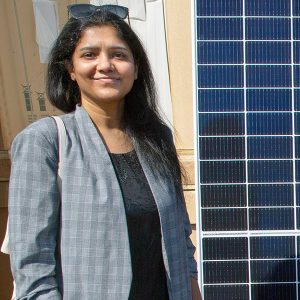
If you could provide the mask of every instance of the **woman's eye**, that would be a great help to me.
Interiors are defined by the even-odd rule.
[[[84,59],[85,58],[89,58],[87,59],[91,58],[94,58],[95,57],[94,53],[90,52],[87,52],[83,54]]]
[[[117,52],[112,55],[116,58],[125,58],[125,54],[120,52]]]

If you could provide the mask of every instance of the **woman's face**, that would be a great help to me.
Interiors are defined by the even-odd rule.
[[[126,42],[119,38],[116,31],[113,27],[106,25],[88,28],[83,34],[76,47],[72,57],[72,66],[69,71],[72,80],[76,81],[81,92],[81,96],[82,106],[87,101],[97,104],[118,102],[122,101],[131,89],[133,85],[134,81],[137,77],[137,70],[132,53]]]

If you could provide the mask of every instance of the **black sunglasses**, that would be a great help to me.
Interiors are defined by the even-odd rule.
[[[98,11],[106,11],[112,13],[116,15],[120,18],[123,19],[128,18],[128,22],[130,25],[129,16],[129,11],[127,7],[116,5],[105,5],[97,6],[90,4],[72,4],[67,6],[69,14],[74,18],[77,19],[86,18],[91,16],[97,12]]]

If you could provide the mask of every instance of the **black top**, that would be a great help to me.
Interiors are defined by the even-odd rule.
[[[168,295],[165,270],[162,253],[161,234],[161,229],[158,211],[155,201],[150,188],[135,151],[122,154],[110,154],[122,191],[127,219],[133,277],[130,293],[129,300],[169,300]]]

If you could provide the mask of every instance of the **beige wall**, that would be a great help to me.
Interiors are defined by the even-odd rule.
[[[14,136],[29,123],[48,114],[39,111],[36,92],[44,92],[44,83],[45,65],[39,63],[38,49],[35,40],[35,29],[32,6],[32,0],[1,0],[0,17],[0,138],[0,242],[4,234],[7,215],[7,198],[10,164],[7,151]],[[187,173],[184,185],[187,206],[193,230],[192,240],[196,241],[195,226],[196,221],[194,199],[194,181],[193,130],[192,70],[191,31],[191,21],[190,1],[174,0],[166,0],[166,21],[169,65],[174,126],[177,133],[175,140],[179,155]],[[11,291],[11,278],[7,256],[0,254],[0,300],[9,299]],[[34,110],[30,112],[25,112],[23,85],[30,85],[32,102]],[[67,19],[66,5],[76,1],[58,0],[61,26]],[[58,113],[47,104],[48,108],[53,114]],[[77,1],[82,3],[88,1]]]
[[[194,157],[194,145],[193,108],[192,55],[191,16],[191,1],[173,0],[166,0],[166,13],[167,35],[168,50],[169,70],[170,76],[174,126],[177,134],[175,137],[176,147],[183,165],[187,173],[187,177],[184,186],[187,206],[193,230],[192,239],[196,245],[196,222],[195,199]]]
[[[194,133],[193,126],[193,122],[192,77],[192,49],[191,44],[191,1],[173,0],[166,0],[167,41],[168,45],[168,51],[169,67],[171,86],[171,93],[173,105],[173,111],[174,125],[178,134],[176,141],[176,145],[178,149],[193,149],[193,139]]]
[[[38,47],[36,41],[35,27],[32,0],[1,0],[0,15],[0,114],[2,138],[5,149],[9,149],[11,141],[20,130],[30,123],[42,117],[52,114],[56,114],[59,112],[46,102],[47,112],[40,111],[38,99],[38,93],[45,93],[45,76],[46,64],[40,64]],[[67,14],[66,5],[74,1],[59,0],[59,19],[62,25],[67,19]],[[25,105],[25,88],[26,86],[31,100],[32,110],[27,112]]]

